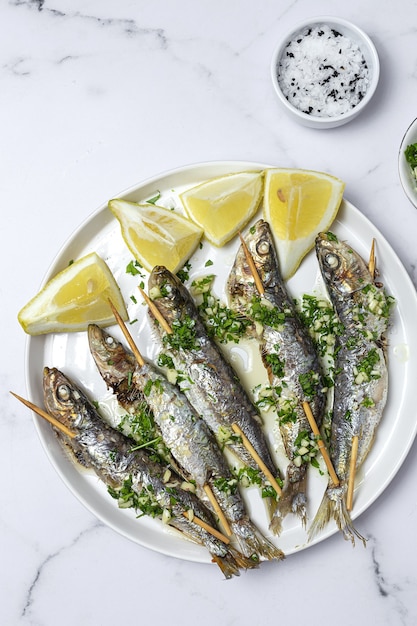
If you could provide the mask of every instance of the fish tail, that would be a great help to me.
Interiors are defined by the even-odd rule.
[[[319,532],[323,530],[330,520],[333,519],[346,540],[350,540],[353,546],[355,545],[355,537],[361,541],[366,547],[366,539],[358,532],[354,526],[349,513],[346,507],[346,485],[342,485],[338,487],[331,486],[327,489],[314,519],[308,532],[308,536],[309,540],[313,539]]]
[[[277,510],[278,502],[277,498],[267,497],[268,498],[263,498],[263,500],[265,504],[266,513],[268,517],[268,519],[272,519],[272,518]]]
[[[235,576],[239,576],[241,569],[247,570],[257,568],[259,565],[259,559],[257,558],[249,557],[242,554],[232,546],[228,545],[226,554],[220,556],[220,555],[212,553],[212,561],[218,565],[227,580]]]
[[[285,484],[277,504],[277,508],[271,520],[270,527],[271,531],[278,536],[281,532],[283,519],[290,513],[297,515],[305,528],[307,521],[307,506],[306,483],[307,474],[305,470],[300,474],[298,467],[297,472],[299,479],[295,480],[291,476],[296,473],[292,472],[291,463],[287,471]]]
[[[212,561],[217,564],[220,569],[224,575],[226,579],[230,579],[234,576],[239,576],[240,572],[239,565],[231,553],[227,553],[226,555],[222,556],[212,554]]]
[[[231,524],[232,531],[239,545],[239,548],[243,555],[255,563],[259,561],[261,558],[269,560],[275,559],[280,560],[285,558],[284,553],[276,546],[271,542],[265,538],[262,534],[249,519],[245,517]]]

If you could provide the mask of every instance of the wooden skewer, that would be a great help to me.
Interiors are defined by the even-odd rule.
[[[271,484],[279,496],[281,493],[281,488],[276,479],[269,470],[252,445],[246,436],[238,425],[234,423],[232,424],[232,428],[235,433],[241,437],[243,445],[248,451],[259,467]]]
[[[332,464],[325,445],[321,438],[320,432],[318,428],[310,407],[309,402],[303,401],[303,407],[313,433],[317,438],[318,447],[321,453],[325,462],[331,479],[334,486],[338,486],[340,483]]]
[[[352,445],[350,462],[349,477],[347,495],[347,501],[346,505],[348,511],[351,511],[353,506],[353,496],[354,486],[356,471],[356,466],[358,451],[359,442],[359,438],[356,434],[352,439]]]
[[[221,541],[226,544],[230,544],[230,538],[225,535],[205,522],[199,518],[195,516],[193,516],[192,520],[188,520],[195,523],[217,538]],[[187,512],[183,512],[184,517],[189,518]]]
[[[262,295],[264,294],[265,290],[256,267],[253,258],[241,233],[239,235],[244,253],[249,266],[251,272],[254,279],[255,285],[259,293]]]
[[[123,320],[115,307],[109,299],[110,306],[118,324],[122,331],[130,347],[139,366],[142,367],[145,363],[145,362],[134,341]]]
[[[371,248],[369,261],[368,266],[369,271],[373,279],[375,276],[376,261],[375,254],[375,240],[373,237]]]
[[[33,411],[46,420],[66,435],[71,438],[75,437],[77,433],[73,431],[68,428],[58,420],[53,417],[46,412],[35,405],[31,402],[25,399],[13,392],[10,392],[12,395]]]
[[[172,334],[172,330],[168,323],[162,315],[157,307],[142,288],[139,285],[139,289],[141,294],[153,315],[161,325],[167,334]]]
[[[232,536],[232,532],[229,524],[215,497],[210,486],[207,483],[204,487],[204,490],[216,513],[218,517],[220,522],[228,536]]]

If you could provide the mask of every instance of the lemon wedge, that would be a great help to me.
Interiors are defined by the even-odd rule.
[[[37,335],[55,332],[64,332],[83,331],[87,329],[89,323],[95,323],[101,326],[108,326],[116,323],[109,304],[109,298],[125,321],[127,317],[127,311],[118,286],[109,268],[102,258],[95,253],[91,253],[76,261],[57,274],[42,288],[40,292],[25,305],[18,314],[18,320],[25,332],[31,335]]]
[[[269,222],[275,241],[283,278],[287,280],[292,277],[298,268],[302,260],[313,247],[318,232],[325,231],[329,229],[336,216],[342,200],[345,185],[343,181],[326,173],[300,169],[270,168],[265,171],[264,204],[264,219]]]
[[[203,230],[182,215],[159,206],[150,204],[140,204],[117,199],[109,201],[109,208],[120,223],[122,235],[126,244],[138,262],[150,272],[155,265],[163,265],[173,273],[181,269],[195,250],[203,235]]]
[[[262,197],[263,187],[263,172],[250,172],[246,171],[213,178],[187,190],[180,195],[181,200],[188,215],[197,225],[203,229],[205,235],[209,242],[218,247],[222,246],[234,237],[249,221],[258,209]]]

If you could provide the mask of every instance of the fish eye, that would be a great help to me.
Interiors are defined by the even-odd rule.
[[[268,242],[266,241],[261,241],[257,247],[258,252],[262,255],[265,255],[269,253],[269,251],[270,247]]]
[[[61,384],[57,389],[57,395],[60,400],[64,402],[67,402],[70,398],[70,389],[67,385],[63,384]]]
[[[106,337],[105,342],[108,347],[113,347],[115,345],[115,341],[113,337],[109,335],[109,336]]]
[[[327,253],[325,256],[325,261],[328,267],[333,270],[337,268],[340,264],[338,256],[332,253]]]

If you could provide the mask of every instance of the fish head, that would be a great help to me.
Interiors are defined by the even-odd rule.
[[[272,289],[281,282],[278,260],[269,224],[260,218],[247,232],[244,239],[245,243],[258,275],[265,290]],[[253,272],[242,244],[238,251],[232,268],[228,278],[227,288],[231,298],[234,308],[244,312],[248,302],[254,297],[259,295],[255,282]]]
[[[321,272],[329,292],[339,297],[348,297],[352,294],[362,289],[368,284],[373,282],[371,275],[367,266],[362,257],[343,241],[339,241],[336,236],[331,233],[319,233],[316,239],[316,253]]]
[[[261,218],[250,228],[245,240],[247,246],[264,287],[267,288],[272,280],[275,278],[274,274],[277,270],[278,266],[278,261],[276,256],[274,243],[272,234],[268,223]]]
[[[148,282],[148,289],[149,295],[167,322],[170,327],[175,320],[181,319],[188,303],[188,296],[184,293],[185,289],[180,280],[164,266],[155,266],[150,274]]]
[[[133,354],[127,351],[119,341],[105,330],[94,324],[88,325],[88,338],[90,350],[96,365],[101,375],[107,384],[112,386],[125,379],[129,376],[135,368],[135,360]]]
[[[75,386],[69,378],[56,368],[51,368],[45,367],[43,371],[43,380],[44,402],[47,412],[66,426],[71,429],[78,428],[82,420],[83,408],[87,400],[83,393]]]

